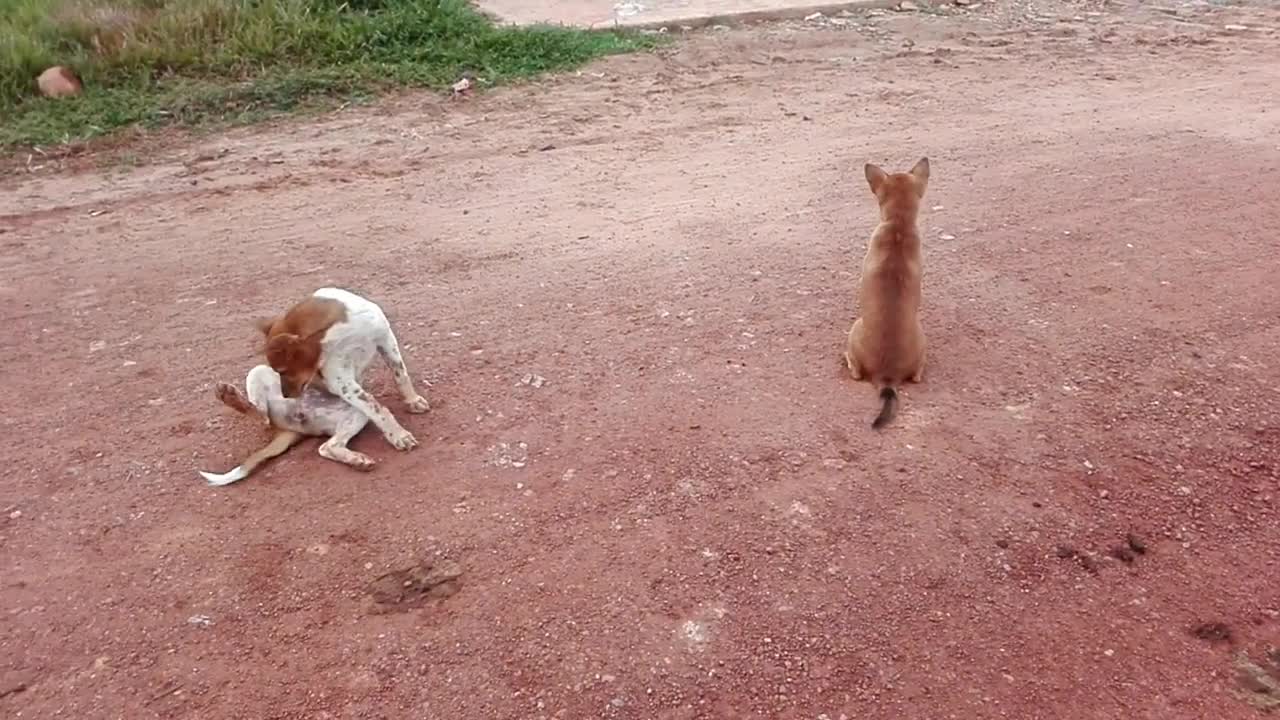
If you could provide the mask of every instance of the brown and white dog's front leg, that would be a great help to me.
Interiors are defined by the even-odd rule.
[[[402,427],[390,411],[359,385],[354,372],[348,365],[335,368],[325,368],[323,375],[329,390],[352,406],[359,410],[381,430],[388,441],[396,448],[402,450],[409,450],[417,445],[417,440],[412,434]]]

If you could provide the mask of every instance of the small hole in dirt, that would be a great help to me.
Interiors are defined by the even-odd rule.
[[[1002,538],[996,540],[995,543],[998,548],[1005,549],[1009,548],[1010,542],[1006,539]]]
[[[461,567],[447,559],[439,562],[426,561],[412,567],[387,573],[371,581],[366,587],[366,593],[371,597],[377,612],[404,612],[422,607],[433,601],[443,600],[457,593],[460,588]]]
[[[1056,549],[1056,554],[1059,559],[1070,559],[1075,561],[1084,569],[1092,574],[1096,574],[1098,570],[1096,563],[1088,554],[1082,553],[1073,547],[1065,545],[1059,545]]]
[[[1130,550],[1138,555],[1145,555],[1147,551],[1147,547],[1144,542],[1143,542],[1133,534],[1128,534],[1126,537],[1126,542]]]
[[[1200,639],[1214,644],[1226,642],[1229,643],[1233,640],[1231,629],[1224,623],[1216,622],[1210,623],[1202,623],[1191,628],[1191,634]]]
[[[1110,551],[1110,556],[1127,564],[1132,564],[1136,557],[1135,553],[1127,546],[1114,546]]]

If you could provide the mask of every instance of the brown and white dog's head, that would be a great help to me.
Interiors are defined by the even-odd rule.
[[[285,397],[297,397],[314,380],[320,369],[323,339],[330,327],[347,319],[346,309],[340,301],[312,296],[294,306],[281,317],[259,320],[257,324],[265,338],[264,352],[268,363],[280,376],[282,392]]]
[[[864,170],[869,185],[881,209],[882,218],[895,214],[914,214],[926,190],[929,177],[929,162],[927,158],[921,158],[907,173],[888,173],[874,164],[866,164]]]

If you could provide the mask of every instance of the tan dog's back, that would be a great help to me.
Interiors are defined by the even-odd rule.
[[[929,177],[928,158],[922,158],[909,172],[889,174],[871,163],[865,166],[865,175],[880,207],[880,221],[871,237],[863,264],[859,293],[860,316],[850,331],[844,359],[855,379],[866,379],[880,386],[883,409],[872,425],[876,428],[883,427],[891,418],[897,402],[896,387],[908,381],[919,382],[923,371],[925,340],[918,316],[921,298],[922,268],[917,216]]]

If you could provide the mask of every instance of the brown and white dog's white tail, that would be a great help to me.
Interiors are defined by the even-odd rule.
[[[898,396],[895,388],[890,385],[886,385],[881,390],[879,394],[883,404],[880,412],[871,425],[873,429],[880,429],[887,425],[892,419],[896,411],[898,400]]]

